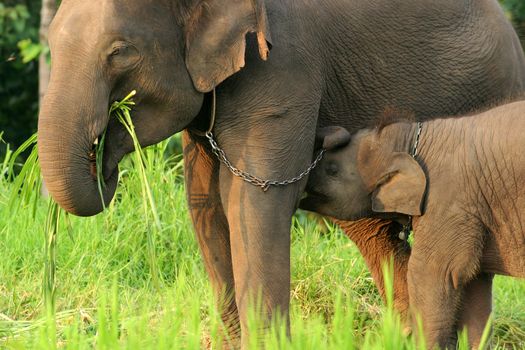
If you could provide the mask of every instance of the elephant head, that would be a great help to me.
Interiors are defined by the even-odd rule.
[[[38,128],[39,138],[39,154],[44,179],[52,197],[68,212],[82,216],[94,215],[102,210],[103,206],[98,189],[93,149],[98,138],[106,131],[102,173],[106,184],[102,196],[106,205],[113,198],[118,178],[118,163],[123,156],[133,150],[132,140],[120,123],[108,116],[109,105],[115,100],[121,99],[132,90],[137,90],[136,103],[132,116],[138,138],[142,146],[154,144],[185,128],[198,114],[203,104],[204,95],[243,67],[247,32],[256,33],[261,59],[267,59],[269,35],[264,4],[258,0],[91,0],[63,0],[50,29],[50,44],[52,59],[52,70],[49,88],[40,112]]]
[[[385,216],[392,217],[399,215],[421,215],[421,207],[426,187],[426,176],[420,165],[407,152],[398,152],[393,149],[391,142],[384,142],[384,138],[375,130],[363,130],[351,137],[346,129],[339,127],[329,127],[320,130],[317,136],[323,148],[327,151],[324,158],[310,176],[307,187],[308,196],[301,201],[301,208],[313,211],[342,220],[356,220],[369,217]]]

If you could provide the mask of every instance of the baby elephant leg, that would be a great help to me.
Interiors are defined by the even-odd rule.
[[[449,217],[439,212],[435,215],[429,209],[423,217],[418,218],[414,223],[414,242],[408,266],[407,278],[411,311],[415,312],[415,316],[420,315],[427,347],[432,350],[436,345],[443,349],[455,349],[457,344],[458,322],[461,316],[463,297],[471,282],[479,277],[479,268],[482,256],[483,238],[483,230],[475,219],[470,220],[470,217],[465,217],[460,220],[453,214]],[[471,287],[476,290],[474,283]]]
[[[412,319],[414,322],[413,329],[418,331],[417,321],[420,317],[422,323],[424,336],[425,341],[428,349],[433,349],[436,345],[443,349],[455,349],[457,341],[456,327],[458,307],[460,303],[461,294],[461,289],[453,286],[446,273],[444,273],[432,263],[428,261],[422,261],[414,259],[414,251],[409,262],[407,278],[411,310],[413,312]]]
[[[468,331],[468,337],[470,346],[474,349],[478,349],[481,341],[482,336],[492,309],[492,292],[493,274],[480,274],[477,278],[467,284],[464,295],[460,313],[459,324],[459,331],[466,327]]]

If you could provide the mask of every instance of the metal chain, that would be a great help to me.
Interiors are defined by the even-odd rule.
[[[325,150],[321,149],[315,159],[308,168],[295,177],[283,181],[262,179],[235,167],[228,159],[223,149],[221,149],[215,140],[212,132],[208,131],[205,135],[211,146],[213,152],[224,165],[236,176],[249,183],[261,188],[265,193],[269,188],[271,186],[285,186],[300,181],[305,177],[316,167],[323,157]]]
[[[399,238],[402,240],[407,240],[409,236],[411,231],[413,230],[412,225],[412,215],[411,217],[409,214],[407,223],[403,225],[402,229],[399,233]],[[421,122],[417,122],[417,129],[414,143],[413,147],[411,151],[411,156],[415,159],[417,155],[418,151],[418,147],[422,130],[422,124]]]
[[[423,123],[419,122],[417,124],[417,130],[415,142],[411,153],[411,155],[414,159],[417,155],[418,151],[418,147],[421,133],[422,129],[422,124]]]

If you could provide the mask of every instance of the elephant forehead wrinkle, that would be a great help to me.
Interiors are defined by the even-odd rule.
[[[59,38],[58,42],[62,44],[70,45],[74,43],[81,42],[84,49],[92,42],[97,41],[88,39],[96,39],[100,33],[100,26],[97,22],[96,18],[97,14],[88,9],[79,11],[67,9],[59,10],[59,14],[54,22],[50,36],[50,42],[53,42]]]
[[[130,5],[123,2],[117,5],[117,1],[103,1],[99,14],[101,20],[99,25],[101,33],[109,33],[120,32],[122,28],[123,21],[118,19],[127,18],[131,17]],[[127,27],[132,27],[128,23]]]
[[[108,6],[110,6],[111,1],[105,1],[102,3],[102,7],[100,12],[103,19],[102,24],[103,32],[105,32],[106,31],[107,23],[111,23],[113,21],[107,21],[106,19],[113,14],[112,11],[108,10]],[[110,13],[111,11],[111,15]]]

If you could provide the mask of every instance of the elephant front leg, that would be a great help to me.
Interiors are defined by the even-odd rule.
[[[185,170],[185,179],[188,203],[192,220],[206,269],[215,292],[217,302],[225,330],[224,335],[223,348],[227,349],[231,347],[236,348],[240,345],[240,323],[234,295],[234,282],[231,258],[231,250],[228,223],[221,204],[219,190],[219,164],[210,152],[206,143],[200,142],[185,130],[183,137],[184,158]]]
[[[411,310],[413,313],[412,317],[414,330],[418,330],[418,321],[420,318],[421,322],[425,341],[428,349],[434,349],[436,345],[443,349],[456,349],[457,335],[456,329],[458,309],[461,295],[461,289],[453,286],[447,273],[443,271],[433,262],[416,259],[413,254],[410,260],[407,276]],[[419,341],[421,341],[421,334],[418,334]]]
[[[469,344],[473,349],[478,349],[486,326],[492,310],[492,292],[493,274],[486,274],[481,274],[466,286],[460,313],[459,330],[467,328]]]
[[[407,278],[411,312],[415,313],[412,318],[415,321],[421,319],[426,343],[429,349],[433,349],[436,345],[443,349],[455,349],[457,343],[458,321],[465,292],[476,292],[476,283],[469,285],[477,276],[476,272],[480,258],[480,250],[476,249],[477,245],[472,243],[472,237],[476,235],[477,230],[464,229],[460,235],[456,234],[455,226],[451,228],[429,216],[426,225],[415,226],[415,240],[408,266]],[[438,227],[443,230],[427,229],[429,227]],[[466,307],[473,306],[467,301]],[[413,325],[417,331],[417,324]],[[463,321],[467,322],[468,318]]]
[[[258,188],[226,173],[223,175],[229,179],[221,179],[221,193],[230,226],[230,233],[233,267],[235,282],[236,300],[241,320],[242,330],[242,348],[250,347],[250,336],[253,343],[257,341],[252,332],[259,332],[269,327],[272,317],[277,317],[285,322],[288,329],[289,325],[288,315],[290,296],[290,235],[291,219],[295,208],[295,204],[298,193],[296,186],[276,189],[272,188],[265,192]],[[248,315],[253,311],[259,321],[257,330],[248,329]]]
[[[269,328],[271,317],[277,317],[289,327],[290,277],[290,233],[292,217],[297,207],[300,195],[304,189],[307,180],[279,187],[272,186],[266,191],[234,175],[228,167],[222,165],[220,175],[220,188],[221,198],[230,228],[230,237],[237,306],[241,320],[243,348],[248,348],[250,341],[248,326],[248,317],[255,302],[262,308],[256,313],[260,319],[259,328]],[[267,118],[272,122],[277,119],[279,123],[275,125],[259,123],[265,128],[259,129],[227,130],[236,137],[224,137],[217,139],[233,165],[262,179],[283,180],[296,176],[306,169],[312,160],[315,127],[311,125],[301,124],[307,131],[303,131],[298,127],[285,127],[287,122],[304,121],[306,117],[285,116]],[[252,342],[258,340],[252,335]]]
[[[475,328],[482,328],[477,324],[480,320],[468,319],[475,314],[461,314],[462,307],[467,309],[478,307],[476,301],[465,299],[469,297],[480,297],[479,301],[487,302],[487,290],[493,278],[483,281],[479,276],[479,271],[483,250],[483,234],[485,230],[476,218],[465,215],[459,219],[455,211],[448,215],[442,211],[433,211],[431,206],[424,215],[413,220],[415,238],[408,266],[407,278],[411,311],[420,315],[427,346],[432,349],[436,345],[443,349],[455,349],[457,344],[457,337],[458,327],[462,322],[475,324]],[[481,305],[484,310],[480,316],[486,312],[487,305]]]

